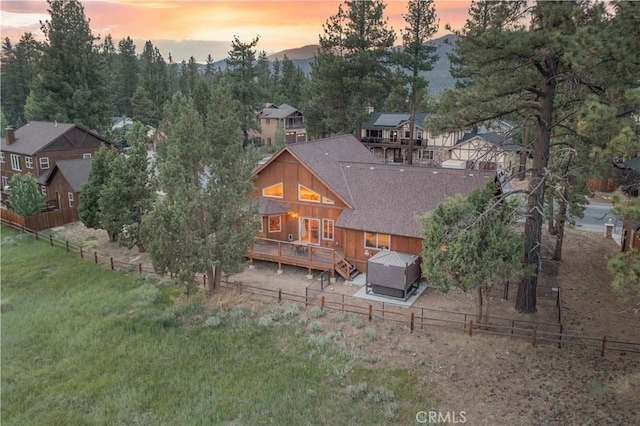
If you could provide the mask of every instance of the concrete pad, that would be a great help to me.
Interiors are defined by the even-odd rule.
[[[427,282],[421,282],[418,289],[406,301],[399,299],[387,296],[381,295],[377,295],[372,293],[368,294],[366,292],[367,289],[364,286],[355,293],[354,296],[359,298],[387,304],[392,304],[398,306],[407,307],[411,307],[420,296],[427,288]]]

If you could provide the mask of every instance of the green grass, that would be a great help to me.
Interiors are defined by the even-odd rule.
[[[129,274],[111,271],[2,226],[1,267],[2,288],[1,373],[2,423],[8,425],[31,424],[218,424],[228,422],[239,424],[412,424],[416,412],[434,404],[432,391],[420,387],[421,378],[402,368],[389,369],[364,364],[346,350],[340,333],[315,336],[303,331],[297,308],[273,308],[270,325],[258,325],[260,316],[252,311],[234,307],[207,307],[202,297],[193,297],[186,303],[176,303],[177,289]],[[363,383],[367,386],[354,396],[353,389]],[[216,327],[206,322],[215,315]]]

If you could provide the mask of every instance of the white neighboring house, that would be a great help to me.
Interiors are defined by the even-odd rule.
[[[521,147],[515,143],[510,138],[495,132],[489,132],[487,133],[466,133],[454,146],[449,149],[451,163],[464,164],[466,169],[487,170],[502,170],[508,174],[512,174],[518,163],[518,155]]]

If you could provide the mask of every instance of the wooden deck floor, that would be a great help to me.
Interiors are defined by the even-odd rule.
[[[248,255],[249,259],[265,260],[290,265],[308,268],[310,270],[317,270],[322,271],[329,270],[334,271],[335,253],[333,249],[309,245],[303,245],[292,243],[273,240],[261,239],[256,239]]]

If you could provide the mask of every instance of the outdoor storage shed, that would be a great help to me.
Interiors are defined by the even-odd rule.
[[[418,288],[421,274],[419,260],[419,256],[404,253],[400,253],[392,251],[382,250],[368,260],[367,265],[367,291],[375,294],[389,296],[406,300],[411,294],[413,290]]]

